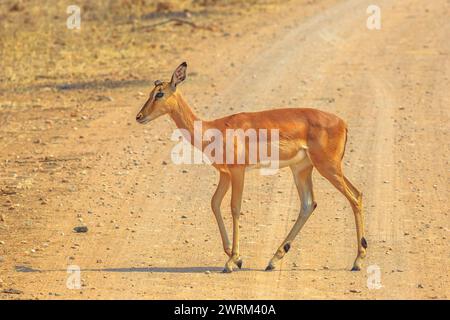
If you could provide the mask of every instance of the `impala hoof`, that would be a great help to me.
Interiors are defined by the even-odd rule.
[[[239,258],[235,263],[238,268],[241,269],[243,264],[243,263],[242,259]]]
[[[222,272],[223,273],[232,273],[232,269],[230,269],[224,268]]]
[[[271,271],[275,269],[275,266],[270,263],[269,264],[265,269],[265,271]]]
[[[353,271],[359,271],[362,269],[358,266],[352,266],[354,267],[350,270]]]

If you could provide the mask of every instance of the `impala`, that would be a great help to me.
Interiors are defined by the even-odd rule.
[[[265,270],[273,270],[278,262],[289,250],[295,238],[317,206],[314,197],[312,181],[312,173],[314,168],[348,199],[355,217],[357,241],[357,254],[352,270],[360,270],[362,261],[366,255],[367,242],[364,236],[364,219],[362,207],[362,194],[342,172],[342,163],[347,137],[347,124],[335,115],[315,109],[303,108],[293,108],[277,109],[258,112],[244,112],[209,121],[201,120],[194,114],[177,87],[186,77],[187,63],[183,62],[174,72],[170,82],[156,81],[148,99],[136,117],[138,123],[145,124],[165,114],[170,115],[177,127],[193,135],[195,122],[201,121],[203,131],[210,129],[219,130],[225,137],[227,129],[279,130],[278,144],[279,167],[290,166],[301,202],[298,219],[269,262]],[[239,222],[245,173],[247,169],[260,167],[249,162],[247,155],[243,163],[211,163],[219,171],[220,179],[211,201],[211,207],[218,224],[224,250],[229,258],[225,265],[224,272],[232,272],[234,264],[241,269],[242,263],[239,247]],[[232,191],[231,198],[231,209],[233,225],[233,239],[231,247],[221,213],[221,203],[231,184]],[[195,144],[194,146],[201,149],[205,147],[205,143]],[[226,144],[236,145],[236,138]],[[250,144],[244,144],[247,152]],[[237,147],[233,148],[237,158]]]

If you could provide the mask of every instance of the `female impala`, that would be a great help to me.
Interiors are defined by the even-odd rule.
[[[248,113],[241,113],[210,121],[201,120],[194,114],[176,86],[186,78],[187,63],[183,62],[174,72],[170,82],[156,81],[148,99],[136,117],[137,122],[145,124],[164,114],[169,114],[179,128],[185,130],[193,135],[195,121],[201,121],[203,131],[210,129],[219,130],[224,137],[227,129],[260,129],[278,130],[279,134],[278,147],[280,167],[290,166],[301,202],[301,206],[298,218],[291,230],[270,261],[266,270],[273,270],[276,264],[289,250],[294,239],[317,206],[314,198],[311,175],[314,167],[348,199],[353,210],[356,226],[358,252],[352,270],[360,270],[362,261],[366,254],[367,243],[364,237],[364,221],[362,207],[362,194],[343,174],[341,164],[345,149],[347,130],[345,122],[335,115],[314,109],[296,108],[280,109]],[[216,190],[212,198],[211,204],[220,232],[225,252],[229,257],[223,272],[231,272],[234,264],[241,268],[242,264],[239,249],[239,220],[245,172],[249,168],[258,166],[251,165],[247,156],[244,163],[211,163],[220,172],[220,179]],[[221,203],[231,184],[232,189],[231,208],[233,223],[233,242],[231,248],[220,210]],[[237,142],[233,139],[230,143],[234,146]],[[206,144],[202,142],[199,148],[204,148]],[[250,147],[244,143],[246,152]]]

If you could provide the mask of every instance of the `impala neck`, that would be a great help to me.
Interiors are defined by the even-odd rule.
[[[177,107],[173,109],[170,115],[179,129],[184,129],[188,130],[192,137],[194,133],[194,121],[203,121],[195,115],[191,108],[182,96],[181,93],[176,93]]]

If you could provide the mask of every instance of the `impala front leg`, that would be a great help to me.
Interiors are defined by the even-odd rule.
[[[244,185],[244,175],[245,171],[244,167],[240,167],[235,169],[231,170],[231,180],[232,188],[231,205],[231,209],[233,221],[233,239],[232,254],[225,266],[224,272],[228,273],[233,271],[233,264],[236,264],[240,269],[242,266],[242,260],[240,256],[239,249],[239,221],[241,206],[243,189]]]
[[[215,216],[219,229],[221,237],[224,250],[226,254],[230,257],[232,255],[230,242],[228,236],[223,220],[220,209],[222,201],[228,190],[230,185],[230,175],[224,172],[220,172],[220,180],[216,190],[212,198],[211,203],[212,210]]]

